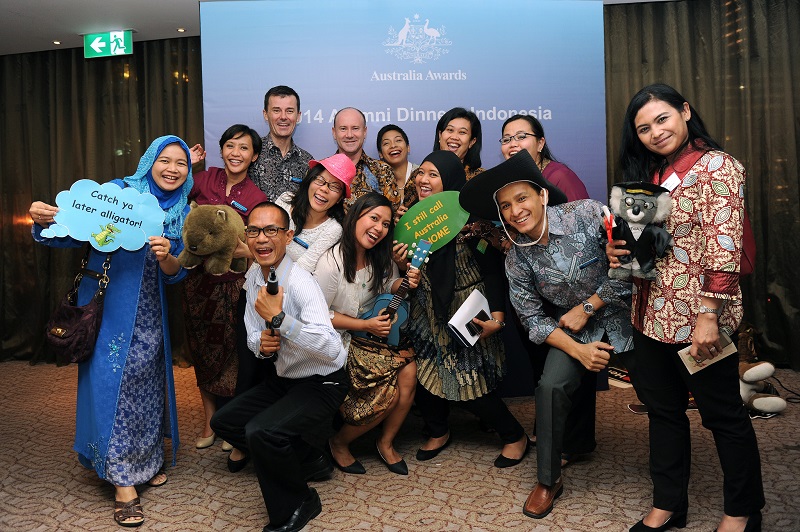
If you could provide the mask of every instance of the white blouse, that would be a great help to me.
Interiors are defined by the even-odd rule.
[[[320,256],[340,240],[342,233],[342,228],[339,222],[331,217],[318,226],[310,229],[306,228],[296,237],[309,246],[306,248],[295,240],[291,241],[287,247],[286,251],[290,258],[306,271],[313,273],[317,265]],[[291,217],[291,201],[293,197],[293,192],[285,192],[274,202],[290,213],[290,230],[296,230],[296,226]]]
[[[356,272],[355,281],[351,283],[347,282],[342,265],[342,258],[340,252],[340,244],[338,244],[320,257],[314,275],[324,295],[330,310],[331,319],[334,311],[352,317],[357,317],[372,308],[377,297],[370,290],[372,282],[372,267],[368,266]],[[382,282],[381,293],[389,293],[392,285],[400,276],[397,266],[392,262],[392,274]],[[341,335],[344,348],[349,349],[351,334],[345,330],[337,329]]]

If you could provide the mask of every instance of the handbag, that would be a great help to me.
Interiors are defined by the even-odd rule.
[[[105,292],[109,282],[108,272],[111,260],[111,254],[107,255],[102,265],[104,272],[100,273],[87,269],[90,250],[87,246],[87,251],[81,263],[81,268],[75,278],[72,288],[67,294],[56,309],[46,326],[46,340],[51,352],[55,353],[57,366],[62,366],[71,363],[79,363],[89,359],[94,349],[97,340],[103,313]],[[98,280],[98,288],[91,300],[85,305],[77,306],[77,298],[79,286],[84,274]]]

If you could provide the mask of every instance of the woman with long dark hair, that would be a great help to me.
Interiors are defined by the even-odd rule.
[[[350,454],[348,446],[355,439],[382,423],[382,431],[375,443],[380,457],[392,473],[408,475],[407,464],[393,447],[393,441],[407,415],[413,400],[416,381],[416,366],[410,342],[402,335],[398,345],[389,345],[381,340],[388,336],[392,328],[390,316],[381,314],[365,317],[381,293],[396,293],[402,284],[397,267],[392,261],[392,241],[388,236],[394,229],[391,201],[378,193],[368,193],[357,200],[349,210],[343,225],[342,239],[321,258],[314,274],[325,296],[331,312],[333,326],[341,332],[343,342],[348,351],[347,371],[350,378],[350,389],[340,409],[345,424],[328,442],[334,465],[346,473],[365,474],[364,466]],[[408,289],[417,288],[420,270],[410,269],[408,273]]]
[[[712,431],[723,473],[724,513],[717,530],[724,532],[761,530],[761,510],[765,504],[756,436],[740,395],[736,356],[730,356],[690,375],[677,353],[686,347],[697,365],[720,355],[722,333],[733,336],[742,318],[742,297],[739,280],[744,214],[745,168],[710,137],[697,111],[673,88],[662,83],[645,87],[632,98],[624,118],[620,158],[625,181],[653,182],[671,191],[672,212],[665,225],[675,244],[663,258],[656,260],[657,282],[634,278],[635,285],[632,315],[635,351],[628,368],[639,398],[648,408],[650,427],[650,470],[654,488],[652,510],[630,530],[635,531],[659,530],[686,526],[689,497],[688,489],[691,456],[690,425],[684,411],[689,391],[693,395],[705,427]],[[613,248],[625,242],[613,241],[607,249],[612,269],[620,265],[618,257],[630,252]]]
[[[293,240],[287,247],[287,254],[305,270],[313,273],[321,255],[337,242],[342,234],[341,224],[344,218],[344,199],[350,197],[350,186],[357,170],[352,162],[344,154],[337,154],[319,161],[313,160],[309,162],[309,170],[298,188],[297,192],[285,192],[275,202],[290,214],[290,229],[295,232]]]

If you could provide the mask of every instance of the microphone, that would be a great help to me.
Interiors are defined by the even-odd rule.
[[[267,282],[267,292],[271,295],[276,295],[279,289],[278,280],[274,266],[270,266],[270,271]]]

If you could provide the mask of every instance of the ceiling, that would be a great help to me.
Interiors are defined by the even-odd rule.
[[[134,29],[133,42],[189,36],[198,36],[200,32],[199,1],[227,1],[223,0],[0,0],[0,55],[79,47],[83,46],[83,34],[129,29]],[[667,0],[604,0],[605,4],[651,1],[671,1]],[[185,32],[179,33],[176,28],[184,28]],[[52,41],[61,41],[59,46]]]
[[[134,29],[133,42],[200,35],[199,0],[1,0],[0,5],[0,55],[79,47],[83,46],[83,34],[125,29]],[[185,33],[179,33],[176,28],[185,28]],[[61,45],[54,45],[53,40],[61,41]]]

